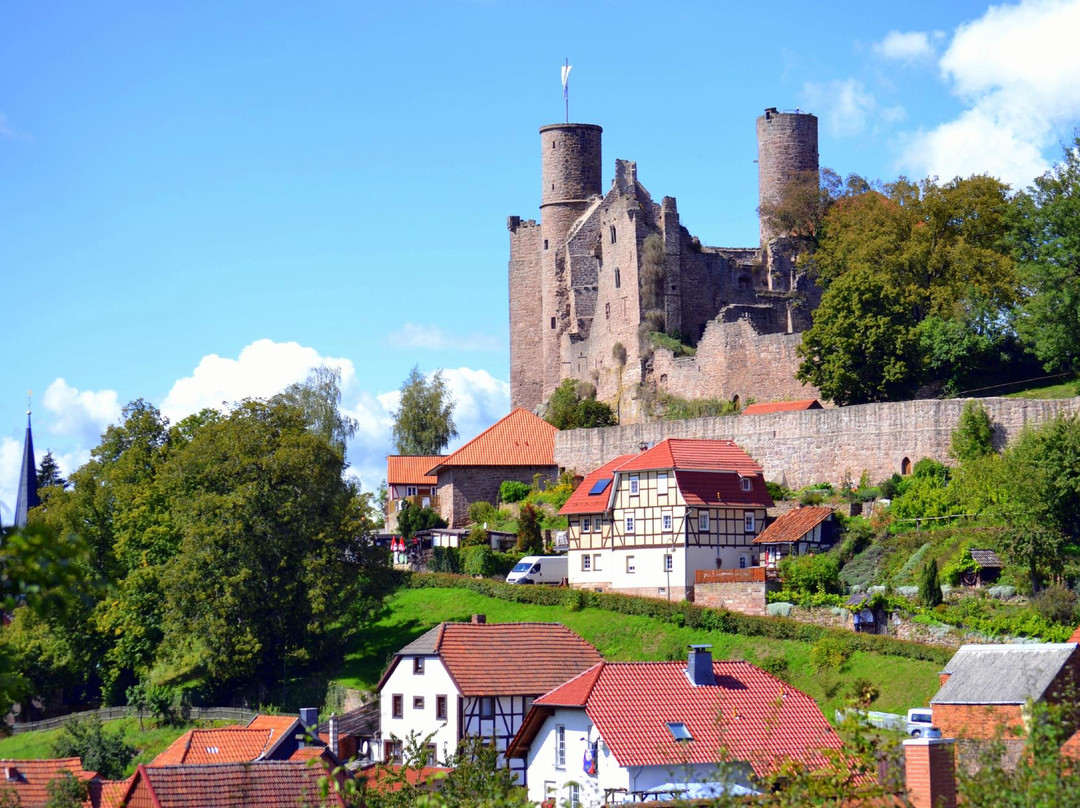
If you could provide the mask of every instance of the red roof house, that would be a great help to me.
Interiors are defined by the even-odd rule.
[[[786,512],[769,524],[754,540],[753,544],[762,546],[763,555],[761,563],[769,569],[775,569],[780,560],[790,555],[802,555],[826,550],[834,545],[839,533],[839,525],[833,508],[822,506],[796,508]]]
[[[48,785],[51,781],[69,774],[86,783],[93,793],[100,790],[92,787],[101,783],[96,772],[84,771],[79,757],[67,758],[27,760],[13,759],[0,759],[0,803],[5,804],[8,797],[14,797],[14,803],[22,808],[43,808],[49,800]]]
[[[479,614],[469,623],[442,623],[399,650],[378,684],[381,705],[382,763],[400,763],[405,740],[412,736],[422,738],[430,736],[433,747],[427,764],[443,763],[456,752],[458,741],[466,735],[495,738],[498,749],[503,750],[520,725],[532,700],[602,661],[598,650],[567,627],[556,623],[486,623]]]
[[[713,662],[708,646],[693,646],[687,662],[631,663],[601,663],[536,700],[506,754],[527,761],[530,800],[577,798],[581,804],[595,804],[612,792],[643,800],[677,792],[690,793],[701,784],[722,782],[732,789],[753,789],[755,778],[773,773],[788,760],[809,768],[824,767],[829,760],[822,750],[839,750],[841,743],[812,698],[744,661]],[[544,792],[544,783],[553,784],[555,794]],[[577,794],[568,793],[572,782],[577,783]]]
[[[435,491],[438,482],[436,476],[426,472],[446,457],[441,455],[419,455],[415,456],[389,455],[387,459],[387,485],[386,530],[392,533],[397,532],[397,515],[406,501],[416,506],[439,508]]]
[[[452,529],[467,524],[469,505],[477,501],[497,502],[500,484],[507,479],[532,484],[536,475],[551,480],[557,479],[558,469],[554,460],[554,437],[558,429],[524,409],[518,408],[457,450],[431,466],[426,473],[437,478],[438,509]]]

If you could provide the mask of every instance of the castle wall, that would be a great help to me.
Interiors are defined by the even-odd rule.
[[[508,227],[510,234],[509,288],[510,312],[510,374],[511,396],[516,405],[532,411],[543,402],[543,382],[538,360],[543,351],[541,323],[541,230],[534,220],[523,221],[518,217],[508,217]]]
[[[657,348],[652,359],[653,377],[658,389],[689,399],[713,398],[731,401],[736,395],[743,404],[750,399],[765,401],[789,399],[796,400],[819,397],[816,388],[799,382],[793,377],[800,361],[796,352],[801,342],[801,334],[758,334],[744,319],[732,323],[711,322],[698,344],[696,356],[690,357],[674,357],[670,351]]]
[[[875,482],[901,471],[904,458],[913,463],[925,456],[951,463],[948,453],[950,440],[966,400],[962,399],[943,400],[932,399],[750,416],[734,416],[676,421],[658,421],[598,429],[560,431],[555,438],[555,462],[561,467],[586,473],[622,453],[637,452],[643,442],[651,445],[666,438],[732,439],[764,467],[765,477],[796,488],[822,481],[840,482],[846,475],[857,480],[864,469]],[[1013,441],[1024,427],[1041,425],[1061,414],[1080,414],[1080,398],[1049,400],[989,398],[979,400],[994,423],[997,447]]]

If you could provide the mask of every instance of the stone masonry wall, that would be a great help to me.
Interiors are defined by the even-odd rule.
[[[545,466],[476,466],[472,467],[451,467],[439,474],[438,493],[440,515],[449,522],[450,528],[462,528],[469,522],[468,511],[470,504],[478,501],[497,502],[500,484],[507,479],[532,484],[536,473],[553,481],[558,475],[558,468]]]
[[[766,581],[757,582],[698,583],[694,588],[694,602],[698,605],[713,608],[719,608],[751,615],[765,616],[766,612]]]
[[[653,375],[658,389],[686,398],[715,398],[731,401],[736,395],[744,403],[751,398],[762,401],[789,399],[798,400],[818,397],[817,389],[797,381],[793,376],[800,361],[796,352],[801,342],[801,334],[776,334],[758,335],[744,319],[732,323],[710,322],[693,357],[674,357],[670,351],[656,349],[652,361]]]
[[[510,353],[511,357],[510,380],[513,400],[532,412],[543,400],[542,376],[538,371],[538,358],[543,352],[542,329],[538,327],[541,321],[541,229],[534,220],[522,221],[519,216],[508,217],[508,229],[510,233],[510,257],[508,270],[510,311]]]
[[[651,445],[666,438],[731,439],[763,466],[766,479],[780,481],[793,488],[823,481],[839,482],[846,474],[857,480],[864,469],[875,482],[900,471],[904,458],[913,463],[925,456],[949,463],[948,446],[965,401],[936,399],[844,407],[753,416],[734,416],[673,421],[656,421],[600,429],[559,431],[555,440],[555,459],[558,466],[584,474],[622,453],[637,452],[643,442]],[[988,398],[980,400],[995,424],[995,444],[1000,447],[1013,440],[1025,426],[1042,424],[1062,413],[1080,413],[1080,398],[1047,400]]]

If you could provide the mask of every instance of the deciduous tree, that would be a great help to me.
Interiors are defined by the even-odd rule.
[[[399,408],[395,414],[392,432],[397,453],[404,455],[439,455],[458,434],[453,419],[454,403],[440,369],[428,381],[420,372],[418,366],[414,366],[401,387],[401,398]]]

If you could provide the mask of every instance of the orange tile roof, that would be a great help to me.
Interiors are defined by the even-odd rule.
[[[1080,627],[1078,627],[1070,636],[1066,642],[1071,643],[1080,643]]]
[[[450,768],[427,766],[419,768],[376,764],[362,770],[358,776],[365,780],[367,786],[378,792],[393,792],[400,791],[403,787],[403,781],[410,785],[424,784],[435,790],[439,789],[445,776],[454,770]]]
[[[404,654],[428,653],[438,655],[463,696],[538,695],[547,692],[600,662],[603,658],[594,647],[566,626],[556,623],[442,623],[412,643],[397,654],[379,684],[380,690]]]
[[[558,430],[552,425],[527,410],[518,408],[432,467],[428,473],[437,474],[440,469],[451,466],[554,466],[554,437]]]
[[[611,489],[610,484],[597,494],[589,494],[597,480],[605,479],[612,480],[615,472],[620,466],[636,456],[632,454],[627,454],[618,457],[590,473],[586,476],[582,482],[574,491],[559,512],[560,515],[599,513],[606,511]]]
[[[294,736],[302,730],[299,717],[294,715],[272,715],[258,714],[247,724],[246,729],[257,730],[269,730],[270,738],[264,750],[265,756],[284,739],[290,736]],[[242,729],[242,727],[229,727],[229,729]]]
[[[663,440],[651,448],[637,455],[619,468],[619,472],[664,469],[712,471],[729,470],[748,476],[763,473],[762,467],[732,440],[672,439]]]
[[[693,686],[686,676],[686,662],[640,663],[605,663],[535,700],[534,712],[559,706],[583,708],[620,766],[659,765],[715,762],[726,759],[748,761],[758,775],[774,772],[783,761],[792,760],[814,768],[827,764],[821,749],[839,749],[842,744],[811,697],[746,662],[713,661],[716,686]],[[515,755],[528,748],[541,723],[531,714],[507,751]],[[666,726],[668,722],[685,723],[694,741],[677,742]]]
[[[415,456],[387,455],[387,481],[389,485],[401,484],[418,485],[433,485],[437,483],[437,477],[427,474],[427,471],[444,459],[445,455],[419,455]]]
[[[793,509],[783,514],[768,526],[753,542],[758,544],[773,543],[790,543],[798,541],[815,527],[833,515],[833,508],[821,506],[809,506]]]
[[[124,797],[134,779],[134,774],[124,780],[116,781],[102,781],[100,785],[99,794],[96,805],[100,808],[120,808]],[[91,796],[93,802],[93,793]]]
[[[816,409],[821,409],[820,403],[815,399],[792,401],[785,401],[766,403],[757,403],[749,405],[741,411],[743,415],[754,415],[788,411],[798,411]]]
[[[49,782],[67,772],[81,780],[88,782],[97,777],[97,773],[83,770],[80,757],[66,758],[23,760],[17,759],[0,759],[0,800],[7,794],[12,793],[16,795],[18,805],[22,808],[38,808],[46,805],[49,799],[47,788]]]
[[[261,761],[257,762],[167,766],[140,766],[122,804],[126,806],[151,804],[159,808],[215,808],[226,805],[257,806],[261,808],[316,808],[327,804],[345,806],[341,796],[333,791],[326,797],[322,796],[320,780],[327,775],[323,766],[309,765],[309,761]]]
[[[175,765],[196,765],[200,764],[246,762],[257,760],[270,745],[274,730],[269,728],[257,728],[227,727],[216,729],[196,729],[187,731],[155,758],[151,765],[155,767]]]

